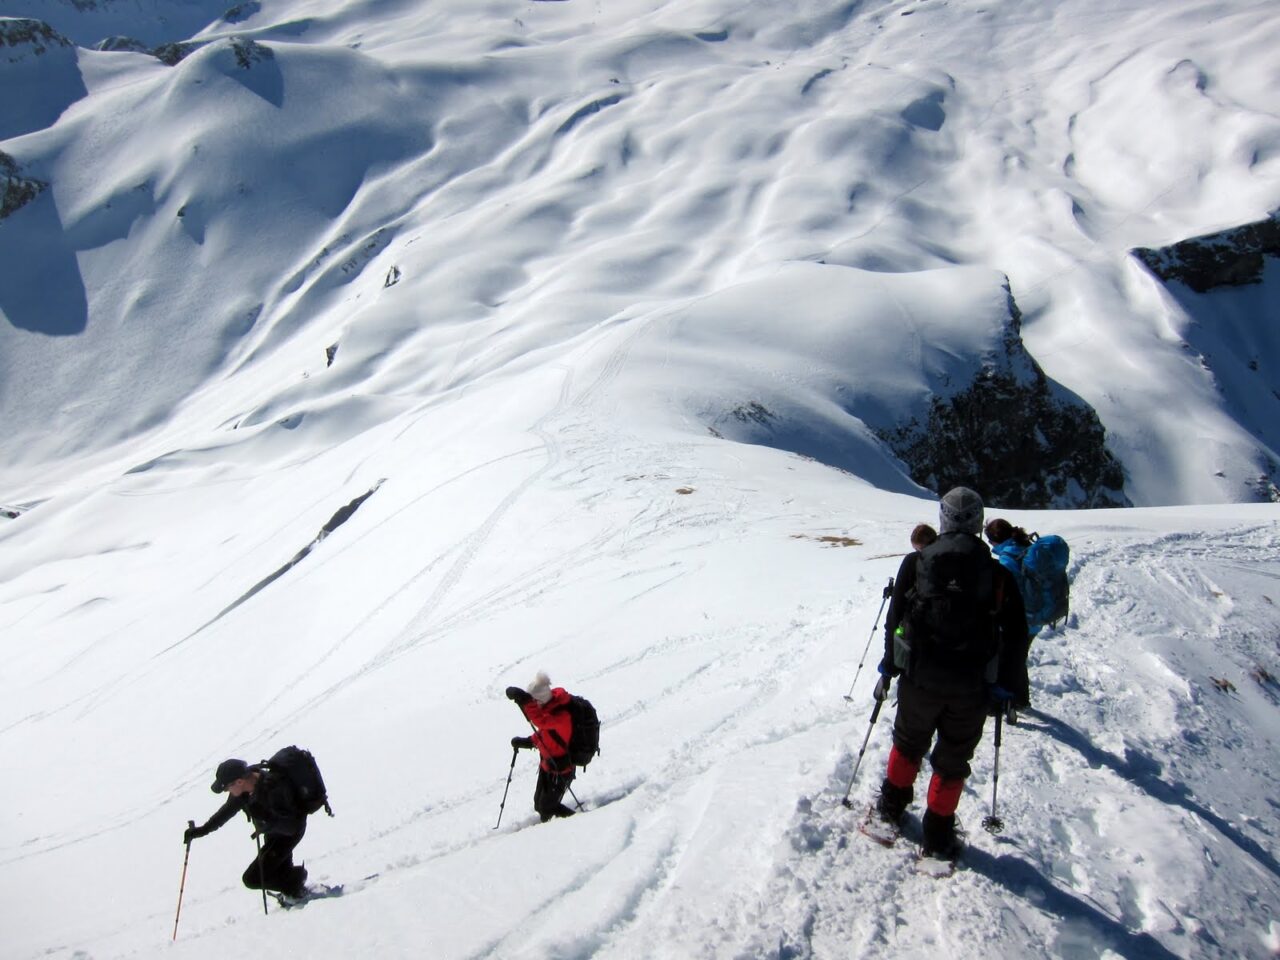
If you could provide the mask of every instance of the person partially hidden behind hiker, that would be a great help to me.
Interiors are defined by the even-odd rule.
[[[933,544],[938,539],[938,532],[931,526],[924,523],[920,523],[915,526],[912,531],[910,537],[910,543],[914,551],[920,551]]]
[[[984,533],[996,558],[1014,577],[1024,601],[1025,609],[1027,592],[1026,577],[1023,571],[1023,558],[1033,541],[1025,529],[1013,526],[1008,520],[1001,518],[994,518],[985,525]],[[1028,623],[1029,638],[1033,641],[1044,625]]]
[[[534,806],[544,823],[554,817],[570,817],[576,812],[561,802],[575,775],[575,769],[570,760],[568,747],[572,733],[572,721],[568,707],[570,696],[564,688],[553,688],[546,673],[540,671],[526,690],[513,685],[506,689],[506,696],[518,705],[535,730],[531,737],[519,736],[512,738],[511,744],[516,750],[536,748],[540,756],[540,767],[534,795]]]
[[[307,814],[298,807],[293,788],[283,775],[260,765],[251,766],[238,759],[227,759],[218,766],[211,789],[215,794],[228,793],[228,800],[200,827],[189,827],[184,833],[184,842],[207,835],[223,826],[239,813],[244,812],[252,822],[258,834],[265,838],[260,851],[243,873],[242,879],[245,887],[277,892],[289,898],[299,899],[308,895],[306,866],[293,864],[293,851],[305,834]]]
[[[885,650],[874,695],[877,700],[886,700],[893,677],[900,676],[892,747],[874,813],[896,827],[914,796],[913,786],[924,757],[934,742],[930,760],[932,771],[923,823],[923,856],[951,859],[959,851],[955,812],[989,713],[1030,703],[1026,661],[1029,643],[1021,596],[1013,577],[991,554],[978,535],[982,531],[983,503],[977,492],[958,486],[943,497],[940,506],[940,535],[933,544],[906,556],[899,569],[885,625]]]

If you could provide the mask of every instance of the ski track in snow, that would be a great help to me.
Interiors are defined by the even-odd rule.
[[[547,476],[553,475],[565,457],[557,430],[552,430],[571,410],[588,406],[595,395],[615,379],[625,362],[632,341],[644,328],[628,333],[622,345],[611,349],[599,374],[586,388],[575,394],[573,369],[552,367],[562,379],[554,405],[528,428],[542,443],[543,462],[508,492],[466,538],[448,548],[394,591],[392,596],[402,595],[452,555],[456,555],[418,610],[392,641],[359,669],[281,718],[277,733],[298,717],[368,673],[382,669],[406,653],[465,624],[478,613],[492,613],[494,608],[534,600],[539,594],[538,584],[558,583],[563,573],[578,560],[593,557],[614,532],[602,534],[578,548],[575,552],[531,569],[522,570],[508,581],[445,616],[438,613],[496,527],[522,496]],[[314,669],[340,647],[366,628],[386,605],[376,608],[310,668]],[[411,502],[418,503],[440,487],[460,479],[462,474],[444,482]],[[310,670],[289,684],[294,687],[306,680]]]
[[[948,881],[919,876],[909,863],[918,828],[913,821],[897,849],[884,851],[856,836],[856,814],[838,805],[866,719],[836,695],[810,715],[780,720],[771,711],[781,693],[775,679],[843,644],[849,613],[847,600],[726,635],[711,629],[672,635],[600,666],[583,684],[675,655],[691,656],[690,665],[639,703],[607,718],[610,731],[643,724],[679,703],[723,696],[735,677],[753,677],[751,693],[672,744],[653,774],[584,797],[597,816],[616,809],[630,824],[613,860],[638,857],[643,866],[621,882],[603,862],[587,865],[525,911],[530,919],[588,897],[601,884],[610,892],[603,915],[566,935],[558,924],[535,923],[534,935],[512,931],[462,955],[473,957],[536,955],[579,957],[639,956],[638,942],[666,943],[692,956],[827,957],[852,947],[858,956],[969,955],[970,944],[986,942],[1066,958],[1101,956],[1107,949],[1125,957],[1239,956],[1257,942],[1255,917],[1272,909],[1280,878],[1263,809],[1250,812],[1243,825],[1213,810],[1233,798],[1212,792],[1217,771],[1182,770],[1187,782],[1168,775],[1158,757],[1186,755],[1178,743],[1190,732],[1251,747],[1249,729],[1206,715],[1219,694],[1197,670],[1228,660],[1244,673],[1260,650],[1259,638],[1234,634],[1232,600],[1221,585],[1237,577],[1278,579],[1267,567],[1280,545],[1274,526],[1257,526],[1219,534],[1074,538],[1072,628],[1043,633],[1033,648],[1033,695],[1038,709],[1006,731],[1000,788],[1006,836],[992,839],[976,826],[987,804],[989,741],[983,741],[960,813],[971,829],[962,869]],[[772,858],[763,889],[749,877],[726,876],[710,910],[729,921],[701,928],[695,943],[681,931],[691,921],[674,878],[692,860],[700,831],[713,830],[714,812],[673,821],[671,810],[704,792],[708,776],[769,749],[816,740],[827,743],[828,765],[810,766],[795,811],[753,842]],[[644,506],[626,528],[610,527],[580,550],[496,586],[427,627],[448,591],[437,588],[394,642],[366,663],[367,671],[487,610],[531,602],[563,585],[576,565],[625,544],[734,521],[732,506],[712,505],[704,518]],[[1173,820],[1174,831],[1157,839],[1179,852],[1178,862],[1243,862],[1261,888],[1237,891],[1244,906],[1237,917],[1199,917],[1196,906],[1215,873],[1192,871],[1169,891],[1145,861],[1160,850],[1114,846],[1117,821]],[[530,827],[515,787],[508,805],[517,826],[491,832],[482,823],[418,852],[379,863],[375,887],[448,864]],[[325,854],[332,859],[397,840],[409,830],[452,823],[493,801],[495,782],[481,782]],[[535,474],[510,489],[469,537],[443,552],[457,574],[437,582],[456,587],[498,523],[536,479],[544,483],[565,453],[551,448]],[[866,802],[883,768],[891,722],[887,711],[873,735],[855,793],[855,807]],[[1180,663],[1166,644],[1170,636],[1199,636],[1214,644],[1202,662]],[[1154,670],[1164,691],[1140,690],[1123,669],[1126,659]],[[571,379],[564,374],[556,401],[534,430],[565,414]],[[604,436],[588,430],[573,457],[588,462]],[[1160,692],[1168,717],[1143,717]],[[296,711],[300,716],[338,691],[334,687]],[[1104,730],[1116,743],[1100,743],[1084,730]],[[1270,771],[1258,771],[1272,797],[1276,786]],[[862,614],[870,622],[877,602],[865,598]],[[687,564],[675,560],[673,576],[688,575]],[[651,526],[637,541],[635,518]],[[193,930],[193,943],[219,929]],[[662,564],[647,571],[668,580]]]

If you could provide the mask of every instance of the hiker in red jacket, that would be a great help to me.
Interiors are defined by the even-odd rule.
[[[572,720],[568,709],[570,696],[562,687],[553,688],[546,673],[540,671],[526,690],[513,685],[506,689],[506,696],[518,705],[535,730],[532,737],[514,737],[511,742],[514,749],[537,748],[540,755],[540,768],[534,796],[534,806],[544,823],[553,817],[569,817],[575,812],[561,801],[576,773],[569,757],[569,744],[572,732]]]

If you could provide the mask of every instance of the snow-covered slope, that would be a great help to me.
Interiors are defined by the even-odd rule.
[[[990,742],[983,745],[960,815],[973,831],[965,870],[944,884],[912,874],[907,859],[857,838],[856,816],[839,805],[869,713],[869,669],[844,701],[911,523],[933,516],[930,502],[879,493],[842,473],[764,448],[619,430],[614,348],[574,366],[470,397],[394,432],[372,432],[290,470],[174,463],[132,476],[109,492],[43,505],[5,531],[6,581],[5,766],[20,789],[7,802],[3,897],[24,917],[10,935],[15,954],[155,955],[170,934],[184,821],[212,813],[211,770],[226,754],[258,758],[286,741],[308,744],[322,758],[338,818],[315,818],[301,851],[317,880],[367,881],[347,897],[267,919],[237,879],[253,848],[237,824],[193,846],[178,955],[210,956],[270,949],[330,956],[777,956],[990,956],[1263,956],[1280,889],[1275,852],[1277,523],[1273,506],[1012,517],[1064,533],[1076,547],[1072,629],[1038,639],[1032,668],[1037,712],[1005,736],[999,798],[1007,834],[993,839],[977,828],[992,790]],[[500,692],[540,668],[594,700],[604,716],[604,753],[574,785],[589,813],[542,827],[531,820],[532,763],[519,763],[501,830],[493,829],[519,717]],[[390,478],[295,568],[244,604],[219,614],[312,539],[334,510],[381,476]],[[883,766],[890,733],[882,718],[853,796],[865,803]],[[474,428],[503,405],[520,407],[526,429]]]
[[[187,437],[350,395],[425,398],[556,351],[603,323],[653,316],[800,259],[896,273],[972,264],[1008,275],[1031,352],[1051,378],[1098,410],[1134,503],[1254,500],[1275,451],[1251,412],[1246,419],[1181,345],[1179,310],[1127,253],[1258,216],[1280,204],[1273,50],[1279,29],[1267,3],[1204,3],[1167,11],[1145,4],[658,4],[636,1],[605,6],[585,3],[249,4],[200,32],[174,67],[142,52],[51,49],[40,55],[21,44],[0,68],[17,91],[3,149],[48,189],[0,225],[3,390],[7,497],[39,497],[55,462],[99,451],[128,436],[163,454],[167,426]],[[84,45],[93,31],[168,40],[151,5],[87,4],[80,21],[58,3],[24,4],[15,13],[59,12],[55,26]],[[64,107],[70,83],[86,91],[49,128],[29,131],[31,105]],[[340,347],[330,375],[303,385],[335,341]],[[909,352],[913,334],[888,313],[880,319]],[[165,349],[163,376],[151,373],[155,344]],[[877,373],[855,365],[849,380]],[[92,404],[79,385],[95,380]]]
[[[6,957],[235,956],[259,952],[337,957],[1264,957],[1280,952],[1278,507],[1257,500],[1274,474],[1274,408],[1258,383],[1230,384],[1184,345],[1273,368],[1275,338],[1248,325],[1275,302],[1272,275],[1221,313],[1164,288],[1129,252],[1261,217],[1280,205],[1279,16],[1268,3],[913,2],[251,2],[228,14],[219,5],[7,0],[0,15],[40,18],[77,46],[0,46],[0,149],[40,192],[0,222],[0,505],[0,643],[0,884]],[[977,827],[991,800],[991,741],[984,742],[960,810],[972,843],[962,872],[940,884],[909,870],[909,853],[864,843],[840,803],[869,719],[877,610],[912,525],[937,513],[883,436],[997,364],[1097,410],[1137,511],[988,511],[1069,538],[1074,549],[1071,629],[1043,634],[1033,650],[1033,713],[1004,736],[998,797],[1005,835]],[[255,760],[292,741],[317,752],[339,816],[314,818],[300,852],[316,879],[350,883],[349,895],[269,918],[238,880],[253,846],[237,823],[193,845],[178,943],[170,947],[185,824],[213,812],[212,769],[227,755]],[[520,719],[501,691],[542,669],[599,707],[604,753],[574,785],[586,815],[535,826],[532,760],[518,762],[501,828],[493,829]],[[869,799],[890,744],[887,716],[873,732],[852,796]],[[110,35],[169,52],[92,49]]]

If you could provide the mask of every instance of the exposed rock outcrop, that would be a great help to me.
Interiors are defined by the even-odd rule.
[[[1081,401],[1055,397],[1046,377],[1024,384],[1005,373],[993,369],[985,371],[965,390],[947,399],[934,397],[928,417],[880,435],[909,468],[913,480],[939,494],[956,485],[968,485],[982,491],[984,498],[1006,507],[1028,509],[1069,506],[1073,508],[1131,505],[1123,493],[1124,471],[1105,445],[1105,431],[1095,412]]]
[[[251,39],[243,37],[233,37],[228,40],[211,41],[218,44],[228,43],[234,55],[237,66],[244,69],[250,69],[254,64],[274,60],[274,54],[270,48]],[[175,66],[193,53],[210,44],[196,41],[185,41],[160,45],[151,51],[152,55],[167,65]]]
[[[1280,257],[1280,211],[1275,211],[1266,219],[1215,233],[1184,240],[1162,248],[1136,248],[1131,252],[1154,273],[1163,280],[1181,282],[1194,291],[1202,293],[1217,287],[1247,285],[1261,282],[1267,257]]]
[[[151,53],[150,49],[142,42],[128,36],[111,36],[100,41],[95,45],[95,49],[104,52],[124,52]]]
[[[55,48],[67,48],[73,46],[71,42],[47,24],[39,20],[23,18],[0,18],[0,56],[13,63],[31,54],[40,56]]]
[[[1083,399],[1047,377],[1022,344],[1020,314],[1004,276],[981,267],[963,267],[909,274],[887,274],[836,266],[797,263],[700,301],[677,317],[663,358],[676,377],[697,377],[701,364],[719,362],[722,381],[735,387],[691,388],[692,407],[713,436],[786,450],[846,471],[883,489],[912,494],[921,486],[941,494],[954,485],[973,486],[991,504],[1014,509],[1127,506],[1124,468],[1106,446],[1106,432],[1097,414]],[[786,310],[788,322],[779,322],[778,310]]]
[[[932,396],[928,412],[879,435],[908,467],[914,481],[940,494],[959,484],[979,489],[987,501],[1011,508],[1131,506],[1123,492],[1124,476],[1121,464],[1105,447],[1105,431],[1095,411],[1079,398],[1050,381],[1020,341],[1021,315],[1010,293],[1008,323],[1001,348],[986,357],[970,384],[948,397]]]
[[[204,44],[193,42],[182,41],[163,44],[151,50],[151,54],[163,63],[169,66],[175,66],[188,56],[200,48]]]
[[[46,188],[47,184],[38,180],[21,176],[18,164],[7,154],[0,150],[0,222],[34,199]]]
[[[229,23],[241,23],[261,11],[261,4],[256,0],[248,0],[226,10],[222,16],[223,21]]]

